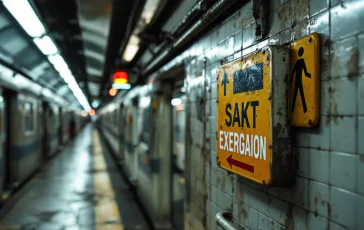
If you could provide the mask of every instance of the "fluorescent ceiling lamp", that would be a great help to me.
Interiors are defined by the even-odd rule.
[[[69,76],[69,79],[73,78],[73,76],[71,72],[71,70],[69,70],[69,69],[65,67],[62,69],[57,66],[57,68],[56,68],[61,76],[61,77],[68,76]]]
[[[68,85],[70,89],[74,92],[81,91],[81,90],[77,84],[78,83],[74,84],[69,82]]]
[[[39,37],[44,34],[45,34],[45,29],[43,25],[34,11],[28,0],[3,0],[3,3],[8,10],[23,28],[31,37]]]
[[[70,87],[72,91],[80,97],[83,97],[83,94],[81,89],[77,87]]]
[[[138,37],[134,35],[131,35],[131,36],[126,47],[125,51],[123,55],[123,59],[128,62],[130,62],[134,57],[139,49],[139,43],[140,41]]]
[[[74,95],[83,108],[87,111],[90,111],[91,108],[87,100],[82,91],[79,87],[74,77],[69,69],[67,64],[62,57],[59,54],[51,56],[48,56],[49,61],[53,64],[54,68],[59,72],[61,76],[65,81],[68,85],[68,86],[72,91]]]
[[[145,23],[148,24],[150,23],[155,13],[158,8],[160,0],[148,0],[145,4],[141,17],[142,18],[143,18]]]
[[[64,60],[61,56],[57,54],[57,55],[52,56],[48,56],[49,61],[53,64],[54,68],[59,72],[70,72],[68,66]]]
[[[60,69],[59,74],[65,76],[63,75],[68,75],[72,77],[73,78],[74,78],[72,72],[67,68],[69,67],[64,67],[61,69],[58,67],[56,68]]]
[[[175,98],[171,100],[171,104],[174,106],[176,106],[182,104],[182,100],[179,98]]]
[[[112,88],[117,89],[130,89],[131,87],[131,85],[127,83],[128,84],[113,83],[112,86]]]
[[[90,111],[91,109],[91,108],[88,103],[89,102],[86,102],[81,105],[87,110]]]
[[[60,73],[60,75],[64,80],[68,85],[74,78],[72,75],[73,74],[65,73]]]
[[[137,35],[141,33],[140,32],[144,31],[145,27],[151,22],[155,14],[155,13],[160,5],[160,0],[147,0],[145,4],[142,12],[140,18],[137,23],[128,42],[122,57],[124,61],[128,62],[132,61],[139,49],[140,40]]]
[[[38,47],[44,55],[49,56],[47,55],[52,55],[58,52],[57,48],[49,36],[46,35],[41,38],[37,38],[33,39],[34,42]]]
[[[71,78],[69,82],[66,83],[68,84],[70,88],[75,87],[79,88],[78,84],[73,76],[72,74],[72,80]]]
[[[42,93],[44,96],[51,98],[53,95],[51,91],[47,88],[43,88]]]
[[[43,53],[43,54],[48,55],[54,54],[58,52],[57,48],[49,36],[41,36],[45,34],[45,28],[34,11],[28,0],[3,0],[3,3],[8,10],[23,28],[31,37],[35,38],[33,41]],[[90,111],[91,108],[87,101],[87,100],[75,81],[73,75],[69,69],[67,64],[61,56],[57,54],[58,55],[48,56],[49,61],[53,64],[54,68],[58,71],[65,82],[70,83],[69,87],[70,87],[76,97],[79,103],[83,106],[86,111]],[[73,91],[71,87],[76,83],[77,86]]]
[[[49,36],[41,36],[45,34],[45,28],[33,9],[28,0],[3,0],[3,3],[8,10],[23,28],[31,37],[35,38],[33,41],[38,47],[45,55],[50,55],[58,52],[57,48]],[[91,109],[90,105],[88,104],[87,100],[75,81],[73,75],[69,69],[67,64],[61,56],[57,54],[53,56],[48,56],[49,61],[53,64],[54,68],[58,71],[63,79],[68,83],[68,82],[72,85],[76,84],[78,89],[74,90],[69,86],[73,92],[76,97],[78,101],[86,111],[90,111]]]
[[[68,83],[69,87],[73,90],[81,90],[76,81],[74,79],[72,80]]]
[[[77,96],[75,97],[81,100],[78,101],[81,101],[81,104],[84,104],[84,101],[82,100],[81,99],[83,97],[83,93],[80,91],[73,91],[75,96]]]
[[[83,105],[88,104],[86,100],[83,96],[81,96],[78,98],[80,103]]]

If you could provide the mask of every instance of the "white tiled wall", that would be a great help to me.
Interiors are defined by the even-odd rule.
[[[202,75],[204,79],[203,103],[199,103],[194,92],[194,86],[189,86],[190,105],[189,110],[191,127],[189,135],[192,139],[188,146],[191,156],[191,179],[189,183],[190,207],[186,212],[186,222],[185,229],[219,229],[215,222],[215,214],[223,209],[231,211],[236,225],[252,229],[364,229],[364,43],[364,1],[314,0],[271,0],[269,23],[270,29],[269,38],[257,44],[254,36],[255,26],[251,11],[252,5],[251,1],[224,22],[218,25],[208,34],[177,58],[165,66],[161,71],[170,67],[188,57],[197,60],[193,63],[186,61],[187,78],[189,82]],[[216,105],[217,93],[216,72],[224,59],[238,58],[268,44],[282,45],[313,32],[319,33],[321,40],[321,114],[319,127],[312,129],[295,129],[296,144],[294,152],[296,159],[296,184],[288,188],[265,188],[230,173],[218,167],[216,160]],[[203,118],[198,120],[198,111],[203,111]]]

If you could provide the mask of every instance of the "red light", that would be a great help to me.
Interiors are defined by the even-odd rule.
[[[111,96],[115,96],[117,94],[118,90],[113,88],[112,87],[109,91],[109,95]]]
[[[95,110],[93,109],[92,108],[89,112],[90,117],[91,116],[94,116],[95,114]]]
[[[115,72],[114,75],[114,82],[116,83],[120,83],[124,84],[128,83],[128,76],[127,72],[123,71],[117,71],[119,72]]]

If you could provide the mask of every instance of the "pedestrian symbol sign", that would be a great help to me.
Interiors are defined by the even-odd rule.
[[[289,74],[289,48],[269,46],[219,68],[218,72],[217,93],[217,105],[218,109],[217,120],[217,139],[216,143],[217,153],[217,162],[219,166],[227,170],[262,184],[273,185],[286,182],[290,178],[291,160],[291,154],[289,128],[287,120],[288,113],[287,100],[287,94],[288,86],[285,80]]]
[[[317,125],[319,121],[319,69],[320,47],[320,43],[318,34],[314,33],[293,42],[290,46],[291,67],[289,83],[290,83],[289,96],[289,105],[290,107],[289,118],[291,126],[306,127],[312,127]]]
[[[291,83],[295,74],[296,78],[295,76],[294,90],[292,104],[292,114],[294,111],[295,105],[297,97],[298,89],[300,94],[302,102],[303,112],[306,113],[307,111],[307,107],[304,94],[302,82],[302,71],[304,71],[305,76],[309,78],[311,78],[311,74],[307,72],[307,70],[304,59],[302,58],[301,58],[296,61],[294,66],[293,68],[291,80]],[[299,57],[303,57],[302,56],[304,52],[304,48],[300,46],[298,53]]]

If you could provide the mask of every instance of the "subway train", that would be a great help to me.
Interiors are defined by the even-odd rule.
[[[0,129],[1,133],[0,148],[0,194],[2,197],[1,203],[5,201],[9,195],[33,175],[33,173],[49,159],[55,155],[58,149],[67,144],[78,131],[85,125],[86,119],[81,114],[81,110],[69,104],[65,100],[38,84],[30,80],[19,72],[4,65],[0,64]]]
[[[227,10],[223,7],[233,1],[219,1],[214,6],[206,10],[201,18],[166,48],[158,51],[155,55],[145,54],[136,63],[144,80],[127,91],[123,90],[98,111],[100,129],[128,178],[134,184],[139,198],[156,229],[240,229],[361,229],[363,225],[364,199],[363,160],[364,148],[360,136],[363,132],[363,31],[359,18],[364,8],[363,1],[269,1],[269,6],[261,6],[270,17],[254,12],[254,4],[266,1],[248,1],[240,8]],[[255,126],[273,130],[269,134],[273,141],[264,136],[234,135],[247,127],[255,133]],[[300,113],[305,120],[297,125],[291,113]],[[271,173],[273,180],[259,180],[264,173]],[[263,76],[270,81],[253,82],[256,76]],[[273,171],[259,170],[262,161]],[[271,112],[263,105],[272,100]],[[248,165],[238,161],[238,157],[252,163]],[[291,84],[296,70],[296,85]],[[309,86],[301,85],[310,81],[315,84]],[[268,111],[265,115],[271,116],[262,119],[263,111]],[[315,64],[309,65],[310,60],[315,60]],[[278,183],[269,185],[274,179]],[[306,116],[316,116],[312,120]]]
[[[186,131],[186,108],[187,98],[184,92],[184,81],[182,77],[174,82],[170,82],[160,89],[158,95],[154,95],[150,85],[135,87],[127,93],[118,94],[117,99],[100,110],[99,115],[99,124],[102,132],[116,158],[123,168],[131,183],[135,185],[137,194],[150,219],[154,220],[155,228],[159,229],[170,228],[169,218],[173,219],[174,226],[183,227],[184,217],[184,203],[186,187],[185,180],[185,163],[186,151],[185,147]]]

